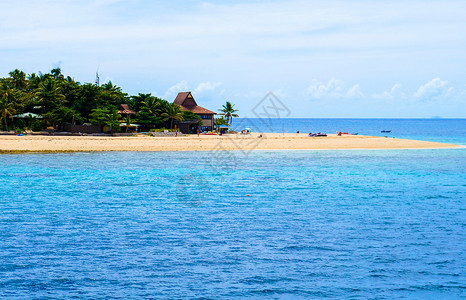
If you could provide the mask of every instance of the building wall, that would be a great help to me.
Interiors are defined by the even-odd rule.
[[[65,126],[64,127],[63,130],[69,132],[78,133],[76,132],[87,133],[103,133],[102,128],[101,126],[87,125],[74,125],[67,123],[63,125]]]
[[[214,122],[214,118],[213,115],[198,115],[201,117],[202,123],[202,127],[211,127],[210,131],[211,130],[213,129]],[[207,117],[210,117],[210,119],[205,118]]]

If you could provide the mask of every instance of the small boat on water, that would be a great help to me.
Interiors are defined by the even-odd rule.
[[[389,133],[392,131],[390,130],[382,130],[381,133]]]

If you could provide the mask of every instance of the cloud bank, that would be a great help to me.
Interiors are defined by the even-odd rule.
[[[385,107],[374,109],[375,113],[386,112],[389,116],[393,101],[419,101],[427,104],[412,113],[437,116],[439,108],[447,116],[466,116],[466,105],[457,104],[464,89],[464,71],[466,67],[466,17],[466,2],[454,0],[422,2],[418,0],[371,1],[357,0],[351,2],[338,0],[320,1],[290,0],[258,1],[169,1],[71,0],[63,1],[53,0],[35,1],[3,1],[0,13],[0,72],[4,76],[17,67],[29,73],[39,71],[46,72],[59,63],[64,72],[83,82],[93,82],[96,69],[131,94],[150,92],[170,99],[179,91],[189,89],[212,101],[223,104],[225,95],[241,109],[249,110],[255,101],[270,91],[281,91],[282,99],[303,107],[296,116],[306,117],[312,105],[331,99],[349,100],[355,105],[346,110],[348,116],[358,117],[360,111],[359,107],[371,107],[373,99]],[[329,103],[325,112],[329,117],[334,110]],[[452,97],[456,101],[441,101]],[[311,104],[303,99],[312,99]]]

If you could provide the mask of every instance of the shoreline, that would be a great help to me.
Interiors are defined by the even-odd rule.
[[[305,134],[285,133],[252,133],[247,135],[237,134],[227,134],[222,136],[214,135],[190,135],[175,137],[154,137],[148,136],[114,137],[92,136],[41,136],[37,135],[15,136],[0,136],[0,154],[50,153],[85,152],[130,151],[221,151],[284,150],[385,150],[396,149],[400,150],[415,149],[444,149],[465,148],[460,145],[415,140],[357,135],[350,135],[338,136],[332,133],[326,137],[309,137]]]

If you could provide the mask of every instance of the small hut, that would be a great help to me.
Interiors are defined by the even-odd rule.
[[[128,105],[126,104],[120,104],[118,108],[118,113],[122,116],[120,117],[124,118],[128,116],[133,117],[136,115],[136,112],[130,109]]]

